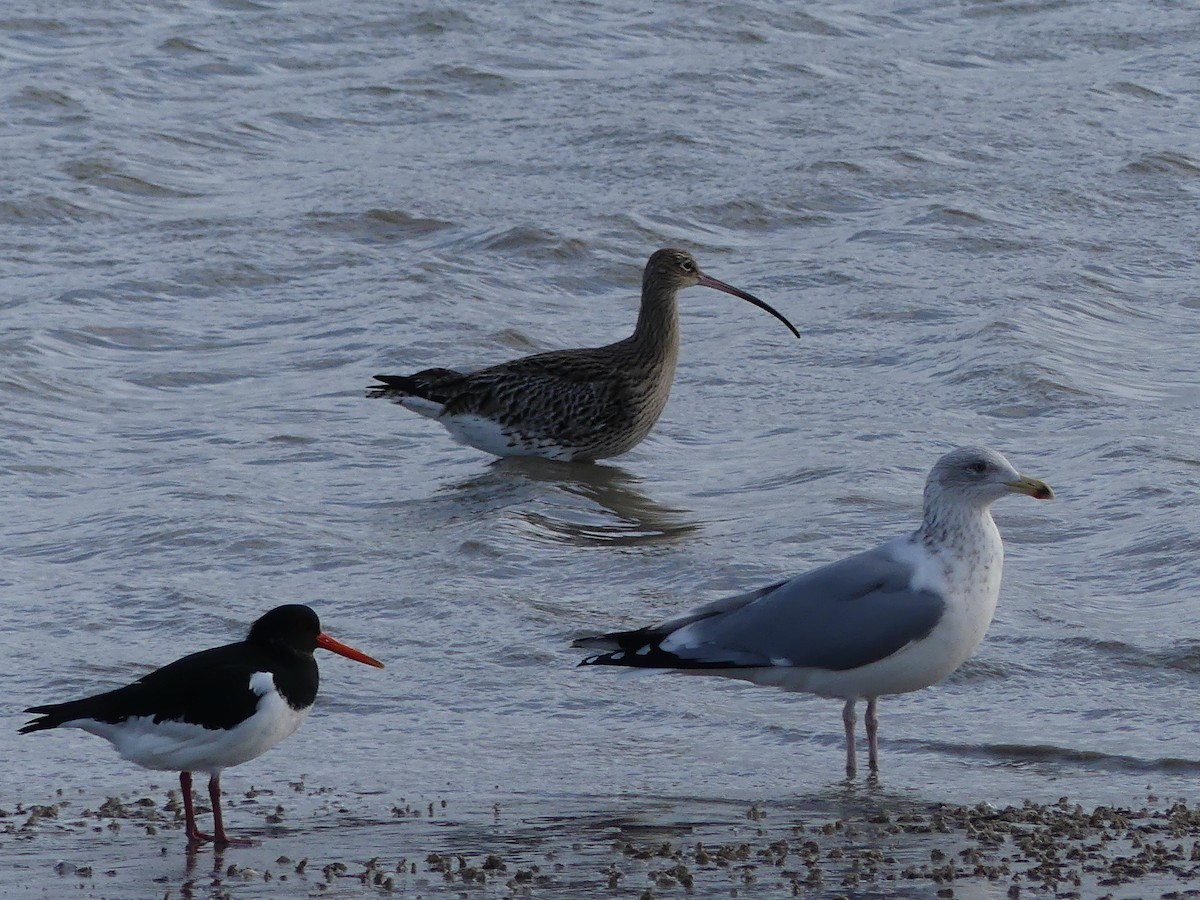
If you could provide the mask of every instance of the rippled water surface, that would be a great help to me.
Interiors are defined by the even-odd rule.
[[[615,808],[647,796],[682,802],[821,797],[842,774],[839,704],[703,679],[631,679],[574,669],[573,636],[643,622],[828,561],[913,527],[926,469],[950,445],[988,443],[1059,491],[1054,505],[1007,498],[995,510],[1009,550],[1000,607],[986,642],[948,684],[881,703],[884,787],[925,801],[1124,800],[1147,786],[1188,795],[1200,770],[1195,697],[1200,675],[1197,236],[1200,232],[1200,19],[1186,3],[1052,2],[521,4],[262,2],[21,2],[0,13],[0,173],[0,462],[7,512],[0,521],[5,719],[0,805],[38,798],[65,784],[102,795],[143,788],[149,778],[84,733],[16,737],[24,706],[117,684],[187,651],[235,639],[256,615],[282,601],[311,603],[330,632],[386,660],[383,673],[324,657],[320,706],[296,738],[226,779],[233,786],[299,776],[381,798],[447,796],[476,815],[518,797],[544,811]],[[691,248],[708,272],[768,300],[801,327],[801,342],[759,311],[709,290],[683,294],[681,363],[669,407],[647,442],[606,466],[498,462],[451,442],[437,425],[361,394],[372,373],[489,363],[536,350],[609,342],[631,331],[644,259],[667,244]]]

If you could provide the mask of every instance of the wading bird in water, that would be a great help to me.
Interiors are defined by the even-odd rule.
[[[433,367],[408,376],[380,375],[366,393],[368,397],[390,399],[409,410],[439,421],[456,441],[499,456],[536,456],[557,460],[595,460],[620,455],[644,440],[664,408],[672,385],[679,349],[678,292],[698,284],[736,296],[764,310],[783,322],[798,339],[801,335],[782,314],[758,298],[701,272],[692,254],[677,248],[656,251],[645,266],[639,316],[632,336],[604,347],[552,351],[528,356],[472,372]]]
[[[253,842],[229,838],[224,831],[220,798],[220,771],[254,759],[295,731],[309,713],[318,692],[319,674],[313,651],[318,647],[381,669],[381,662],[322,633],[316,612],[304,605],[284,605],[269,611],[252,624],[246,640],[195,653],[145,675],[130,685],[83,699],[28,708],[26,712],[39,715],[19,730],[22,734],[60,727],[77,727],[110,741],[122,757],[149,769],[179,771],[186,821],[186,834],[190,844],[212,839],[218,845]],[[214,835],[202,834],[196,826],[191,789],[193,771],[207,772],[214,820]]]
[[[984,448],[964,448],[945,454],[934,466],[925,483],[923,523],[917,530],[872,549],[768,587],[713,602],[685,615],[649,627],[576,640],[573,646],[606,651],[584,659],[579,665],[625,666],[725,677],[843,700],[847,775],[855,775],[855,701],[867,700],[866,724],[871,772],[878,771],[877,698],[917,690],[938,682],[957,669],[979,645],[994,615],[1000,586],[1004,546],[988,507],[1010,492],[1050,500],[1054,493],[1044,482],[1020,475],[1000,453]]]

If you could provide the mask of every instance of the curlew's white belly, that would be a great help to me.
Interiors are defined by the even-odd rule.
[[[547,438],[539,439],[530,438],[485,416],[463,413],[438,418],[456,442],[479,449],[497,456],[532,456],[563,461],[569,461],[574,458],[574,449]]]

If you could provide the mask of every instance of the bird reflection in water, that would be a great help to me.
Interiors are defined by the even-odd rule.
[[[580,546],[627,546],[668,542],[698,531],[702,524],[690,517],[690,511],[658,503],[639,490],[643,480],[618,467],[602,464],[581,465],[537,458],[512,457],[498,459],[489,465],[487,472],[462,481],[447,489],[456,493],[490,498],[489,506],[495,506],[498,499],[505,498],[503,505],[517,507],[516,514],[534,537]],[[569,503],[547,502],[546,485],[554,488],[554,499],[565,495]]]

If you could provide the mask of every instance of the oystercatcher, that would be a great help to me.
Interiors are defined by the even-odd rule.
[[[79,700],[27,708],[26,712],[39,715],[19,730],[23,734],[62,726],[79,728],[109,740],[124,758],[150,769],[179,771],[186,818],[186,834],[190,844],[212,839],[218,845],[253,842],[230,839],[224,832],[220,801],[220,771],[254,759],[294,732],[309,713],[318,691],[319,674],[313,651],[319,647],[381,669],[383,663],[322,633],[317,613],[305,605],[278,606],[255,621],[244,641],[195,653],[156,670],[125,687]],[[197,830],[191,792],[193,771],[207,772],[215,827],[212,837]]]
[[[456,441],[498,456],[534,456],[557,460],[595,460],[623,454],[645,438],[665,407],[673,380],[679,351],[678,292],[691,286],[704,286],[738,297],[778,318],[798,339],[801,335],[784,315],[760,299],[703,273],[690,252],[668,248],[654,252],[645,266],[639,316],[632,336],[604,347],[561,350],[531,355],[469,373],[445,368],[428,369],[409,375],[377,375],[366,396],[387,399],[442,424]]]
[[[934,684],[956,670],[982,641],[997,607],[1004,547],[989,508],[999,498],[1014,493],[1042,500],[1053,499],[1053,490],[1042,481],[1021,475],[1000,453],[986,448],[962,448],[943,455],[929,472],[924,491],[924,518],[920,527],[908,535],[777,584],[717,601],[655,626],[576,640],[574,646],[605,651],[585,658],[579,665],[628,666],[725,677],[843,700],[847,775],[855,775],[855,707],[857,699],[867,699],[866,723],[870,771],[878,771],[877,697],[915,691]]]

